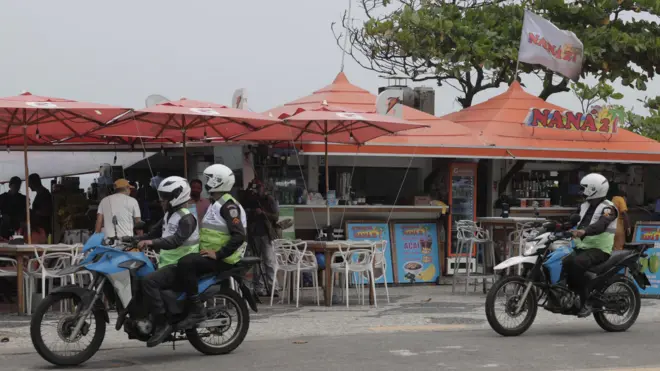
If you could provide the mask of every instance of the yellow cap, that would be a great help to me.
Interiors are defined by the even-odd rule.
[[[122,179],[119,179],[114,182],[114,186],[116,189],[119,188],[134,188],[126,179],[120,178]]]

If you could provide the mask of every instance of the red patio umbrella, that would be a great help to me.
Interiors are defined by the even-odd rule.
[[[328,143],[353,144],[359,145],[376,138],[407,130],[419,128],[428,127],[428,125],[421,125],[392,116],[381,115],[375,113],[350,111],[338,106],[331,106],[324,102],[320,106],[305,108],[298,108],[291,113],[282,113],[279,118],[284,122],[273,124],[255,132],[244,134],[234,139],[239,140],[266,141],[303,141],[308,142],[321,141],[325,142],[325,166],[326,214],[328,226],[330,224],[330,211],[327,197],[329,190]]]
[[[89,134],[126,137],[144,136],[156,138],[166,138],[175,140],[183,143],[184,151],[184,171],[187,175],[186,142],[189,137],[207,138],[211,137],[227,141],[241,134],[252,131],[280,121],[271,117],[261,114],[244,110],[232,108],[219,104],[188,99],[184,99],[162,103],[136,111],[132,115],[127,115],[104,127],[93,131]]]
[[[40,141],[43,134],[49,140],[65,139],[79,136],[131,110],[130,109],[101,104],[81,102],[60,98],[36,96],[26,92],[17,96],[0,98],[0,136],[7,138],[14,137],[18,134],[22,134],[25,166],[25,178],[26,190],[29,186],[29,170],[27,152],[28,142]],[[31,244],[30,213],[29,192],[26,192],[26,207],[27,241]]]

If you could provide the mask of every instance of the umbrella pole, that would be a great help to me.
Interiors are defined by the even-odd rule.
[[[328,139],[326,134],[325,139],[325,180],[326,202],[326,214],[327,226],[331,226],[330,215],[330,207],[328,195],[329,195],[329,176],[328,153]],[[327,122],[326,124],[326,133],[327,131]]]
[[[186,142],[187,142],[186,132],[184,130],[183,132],[183,147],[184,167],[184,177],[182,178],[187,179],[188,177],[188,172],[187,174],[188,169],[187,152],[187,146]]]
[[[29,177],[28,157],[27,146],[27,126],[25,125],[23,126],[24,144],[23,148],[24,152],[24,164],[25,176],[26,198],[26,219],[27,239],[27,243],[30,244],[32,243],[31,238],[30,212],[30,200]]]

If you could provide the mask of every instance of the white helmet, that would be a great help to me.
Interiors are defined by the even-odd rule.
[[[187,203],[190,199],[191,190],[189,184],[184,178],[177,176],[171,176],[164,179],[160,184],[157,189],[160,201],[167,201],[173,208]]]
[[[581,180],[580,184],[582,193],[587,200],[602,198],[606,197],[609,190],[609,183],[607,179],[602,175],[597,173],[592,173],[587,175]]]
[[[230,192],[235,183],[235,177],[233,171],[227,166],[220,164],[215,164],[208,167],[204,170],[205,186],[206,191],[210,193],[225,192]]]

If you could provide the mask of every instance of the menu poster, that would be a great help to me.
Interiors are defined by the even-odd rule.
[[[638,243],[643,243],[654,244],[654,248],[646,250],[647,258],[640,258],[640,262],[642,267],[642,271],[647,277],[651,285],[644,290],[640,290],[641,295],[651,295],[655,296],[660,295],[660,279],[659,275],[660,271],[660,223],[654,222],[640,222],[636,225],[633,242]]]
[[[397,283],[404,283],[429,282],[435,282],[441,272],[439,259],[440,247],[438,235],[438,226],[436,223],[422,222],[418,223],[412,222],[394,222],[392,226],[395,248],[397,271]]]
[[[282,238],[291,240],[295,239],[295,220],[294,216],[295,210],[293,207],[279,207],[279,213],[278,226],[281,230]]]
[[[387,283],[394,283],[393,274],[392,254],[391,251],[392,247],[390,235],[390,230],[387,223],[377,222],[350,221],[346,223],[346,239],[354,241],[386,241],[386,245],[385,256],[387,268],[386,273]],[[375,283],[384,283],[383,273],[380,268],[374,268],[374,274],[376,279]],[[364,283],[368,283],[368,279],[365,278]]]

